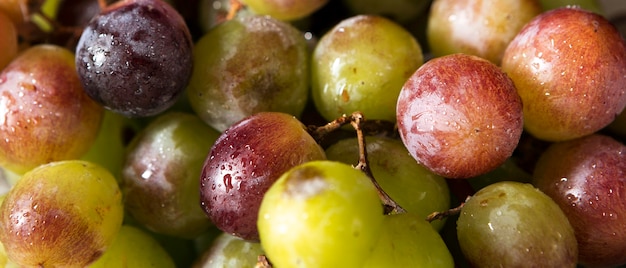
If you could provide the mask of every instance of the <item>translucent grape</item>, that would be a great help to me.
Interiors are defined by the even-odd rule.
[[[481,189],[466,202],[457,221],[457,236],[463,253],[470,263],[477,267],[531,267],[535,266],[550,267],[575,267],[578,259],[578,248],[574,230],[563,212],[551,198],[534,187],[530,184],[510,181],[505,181],[492,184]]]
[[[318,111],[328,122],[342,115],[360,111],[369,119],[378,119],[396,122],[395,110],[397,99],[403,84],[423,62],[423,57],[420,45],[414,37],[397,23],[379,16],[365,15],[360,15],[344,19],[323,35],[315,47],[311,64],[311,87],[313,100]]]

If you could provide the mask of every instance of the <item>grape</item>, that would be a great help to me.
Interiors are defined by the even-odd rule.
[[[103,109],[85,94],[75,70],[72,53],[66,49],[55,45],[43,44],[30,47],[24,51],[8,66],[0,74],[0,141],[0,166],[16,173],[21,174],[39,165],[53,161],[75,159],[86,153],[97,137],[103,115]]]
[[[578,241],[580,263],[589,267],[612,267],[626,264],[626,243],[626,220],[623,216],[626,212],[626,146],[610,137],[599,134],[594,134],[577,139],[552,144],[541,156],[538,161],[534,173],[533,183],[555,201],[565,213],[573,227]]]
[[[323,150],[309,134],[302,123],[291,115],[275,112],[263,112],[251,116],[233,125],[222,133],[211,149],[202,169],[200,190],[201,194],[201,206],[215,225],[223,231],[251,241],[258,241],[257,219],[259,206],[266,191],[284,172],[295,166],[308,161],[326,159],[325,154]]]
[[[505,50],[510,41],[514,38],[521,28],[534,17],[542,12],[541,7],[537,0],[477,0],[435,0],[428,14],[428,22],[426,35],[431,51],[435,57],[457,53],[464,53],[479,56],[499,65]]]
[[[574,7],[564,7],[542,13],[527,24],[510,43],[505,52],[502,62],[502,69],[511,77],[524,104],[523,109],[525,130],[537,138],[548,141],[563,141],[591,134],[607,126],[626,107],[626,91],[623,86],[626,82],[626,44],[617,29],[605,18],[595,13]]]
[[[202,122],[196,115],[178,112],[168,112],[157,117],[133,139],[128,147],[122,173],[120,186],[125,196],[125,208],[137,221],[152,231],[172,236],[187,238],[193,238],[202,233],[207,231],[212,224],[198,204],[200,199],[199,182],[200,170],[211,147],[220,134]]]
[[[24,15],[24,9],[27,8],[27,4],[28,0],[4,0],[0,2],[0,12],[8,16],[16,27],[21,25],[25,22],[26,18]]]
[[[111,244],[121,227],[123,216],[122,196],[115,179],[106,169],[86,161],[68,160],[41,165],[24,174],[8,194],[0,209],[0,238],[10,259],[20,266],[58,267],[65,266],[83,267],[98,259]]]
[[[396,23],[382,17],[367,15],[358,15],[344,20],[339,23],[328,32],[324,34],[315,48],[312,61],[312,94],[315,105],[320,114],[328,121],[332,120],[342,115],[360,111],[370,120],[384,120],[395,122],[395,110],[397,98],[403,84],[423,62],[421,47],[409,32]]]
[[[450,209],[450,192],[444,178],[433,173],[415,162],[400,140],[370,136],[366,140],[367,155],[373,175],[378,183],[386,193],[404,209],[424,219],[431,213]],[[359,150],[356,138],[346,138],[332,145],[326,149],[326,155],[328,159],[350,164],[356,164],[359,158]],[[433,227],[438,230],[443,226],[444,221],[432,221]]]
[[[209,268],[213,267],[218,268],[225,268],[230,267],[234,268],[245,267],[255,267],[258,256],[264,254],[263,250],[260,243],[247,241],[227,233],[222,233],[214,239],[211,246],[203,252],[202,256],[194,264],[193,268]]]
[[[10,260],[9,260],[4,248],[3,244],[0,241],[0,267],[9,268],[18,267],[20,266],[18,266]],[[0,206],[1,206],[6,196],[6,193],[2,193],[4,194],[0,195]]]
[[[480,57],[464,54],[453,54],[430,60],[420,67],[404,85],[397,101],[397,115],[398,129],[403,142],[413,157],[420,163],[436,174],[449,178],[469,178],[484,174],[497,168],[511,156],[519,141],[523,129],[522,112],[522,103],[510,78],[494,64]]]
[[[191,104],[196,113],[208,124],[219,131],[223,131],[231,125],[254,113],[268,111],[281,112],[299,116],[303,111],[308,98],[309,76],[307,45],[300,31],[288,24],[266,16],[254,16],[250,15],[227,21],[215,27],[201,38],[196,44],[194,52],[195,65],[187,93]]]
[[[247,6],[254,13],[262,15],[268,15],[280,20],[290,21],[305,18],[325,5],[330,0],[241,0],[241,2]]]
[[[18,37],[17,30],[8,16],[4,15],[0,10],[0,40],[3,40],[0,43],[0,70],[4,69],[10,62],[12,60],[17,56],[18,52]]]
[[[564,213],[553,200],[530,184],[510,181],[504,181],[492,184],[481,189],[466,202],[457,221],[457,233],[459,242],[464,255],[473,266],[481,267],[576,267],[578,250],[573,228]]]
[[[122,225],[115,239],[111,245],[99,259],[89,266],[90,268],[125,267],[148,267],[161,268],[176,267],[172,259],[155,238],[148,233],[136,227],[128,225]]]
[[[364,267],[438,267],[455,267],[452,256],[442,238],[436,230],[425,220],[423,216],[410,213],[397,214],[385,216],[380,237],[372,254],[366,258]]]
[[[301,164],[284,173],[269,189],[263,198],[259,213],[258,225],[261,244],[271,263],[277,267],[361,267],[374,249],[381,232],[384,218],[381,203],[376,190],[368,177],[360,171],[344,163],[324,160]]]
[[[193,63],[192,57],[193,41],[184,20],[176,10],[168,4],[160,0],[123,0],[108,6],[92,19],[83,31],[76,47],[76,65],[78,73],[85,90],[92,98],[111,110],[132,117],[144,117],[158,114],[172,106],[187,86],[192,71]]]

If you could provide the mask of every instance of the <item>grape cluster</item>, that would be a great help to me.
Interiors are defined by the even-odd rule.
[[[3,186],[0,195],[0,267],[585,267],[620,267],[626,265],[626,44],[604,1],[582,0],[141,0],[1,0],[0,5],[0,163]]]

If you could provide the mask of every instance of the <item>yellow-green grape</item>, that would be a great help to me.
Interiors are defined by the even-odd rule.
[[[128,225],[123,225],[120,229],[115,239],[111,245],[100,258],[88,267],[93,268],[104,268],[115,267],[126,268],[141,267],[164,268],[172,268],[176,267],[174,262],[171,257],[163,248],[156,239],[146,232],[139,228]]]
[[[312,58],[311,78],[312,94],[315,106],[322,116],[329,121],[345,114],[350,114],[356,111],[360,111],[369,119],[387,120],[392,122],[396,121],[396,103],[402,86],[411,75],[423,62],[423,56],[421,48],[416,39],[400,25],[388,19],[379,16],[369,15],[359,15],[342,20],[337,25],[321,37],[314,50]]]
[[[578,247],[574,231],[563,211],[559,207],[551,198],[530,184],[520,182],[505,181],[492,184],[481,189],[466,202],[457,221],[457,233],[459,244],[464,255],[474,267],[576,267],[578,255]]]
[[[222,232],[219,236],[214,239],[210,247],[205,250],[200,258],[194,264],[193,268],[230,268],[251,267],[255,267],[259,255],[265,254],[260,243],[244,240],[236,236]]]
[[[430,267],[437,268],[454,267],[454,261],[451,254],[439,233],[420,215],[409,213],[398,214],[385,216],[381,235],[372,254],[367,258],[364,267],[366,268],[389,267],[420,267],[425,268]]]
[[[111,244],[122,225],[123,215],[122,194],[115,179],[107,169],[86,161],[68,160],[42,165],[24,174],[8,193],[0,209],[0,240],[3,244],[7,254],[12,261],[21,266],[56,267],[83,267],[98,259]]]
[[[384,217],[381,203],[376,190],[369,178],[362,172],[345,163],[323,160],[301,164],[284,173],[267,191],[262,201],[259,213],[258,226],[261,244],[271,263],[277,267],[360,267],[372,252],[380,235]]]
[[[424,219],[433,212],[446,210],[450,208],[450,191],[444,178],[435,174],[416,162],[410,155],[400,140],[373,136],[367,136],[366,145],[370,167],[376,180],[385,192],[404,209],[417,215]],[[327,159],[355,165],[359,158],[359,148],[356,138],[348,138],[335,143],[326,149]],[[445,221],[436,220],[432,222],[433,227],[438,230],[442,228]]]

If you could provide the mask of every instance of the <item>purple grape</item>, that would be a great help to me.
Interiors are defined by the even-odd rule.
[[[76,65],[82,83],[88,95],[109,109],[127,116],[138,117],[155,115],[172,106],[187,86],[193,66],[192,55],[193,42],[189,30],[180,14],[168,4],[160,0],[123,0],[107,7],[91,20],[84,30],[76,48]]]

